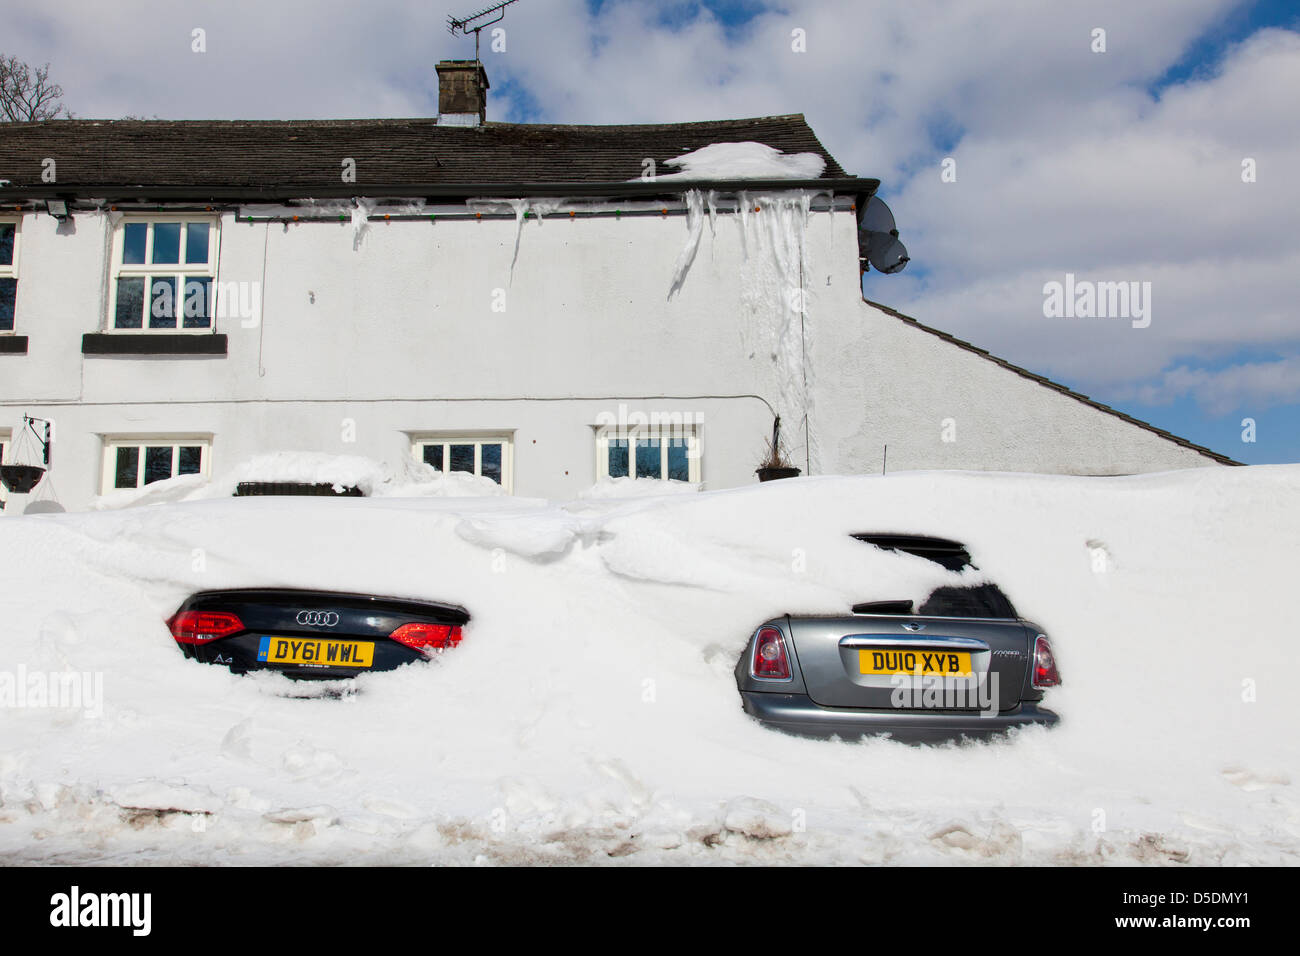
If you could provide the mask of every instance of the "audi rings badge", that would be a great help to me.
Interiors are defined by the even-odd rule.
[[[324,627],[334,627],[340,622],[339,614],[333,611],[313,610],[302,610],[297,614],[295,619],[298,624],[302,625]]]

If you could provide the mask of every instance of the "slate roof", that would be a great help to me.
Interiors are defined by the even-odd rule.
[[[758,118],[675,124],[595,126],[488,123],[478,127],[441,126],[434,118],[264,121],[66,120],[0,125],[0,181],[0,196],[128,198],[274,198],[341,195],[481,195],[493,192],[609,195],[665,192],[654,184],[626,183],[641,176],[644,158],[653,158],[660,173],[673,172],[663,161],[715,142],[758,141],[786,152],[817,152],[827,163],[819,184],[843,192],[871,193],[879,181],[850,177],[822,145],[802,114]],[[41,182],[42,162],[49,156],[57,161],[57,184]],[[357,182],[344,184],[340,166],[346,157],[357,161]]]
[[[1218,453],[1098,402],[1061,384],[1006,361],[971,343],[924,324],[915,319],[885,305],[864,298],[865,303],[916,328],[981,357],[1014,373],[1161,437],[1176,444],[1199,453],[1223,465],[1242,465],[1243,463]]]

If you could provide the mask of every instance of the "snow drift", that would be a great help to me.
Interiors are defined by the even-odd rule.
[[[89,510],[103,511],[144,505],[232,497],[241,482],[325,484],[338,491],[355,486],[366,497],[466,497],[503,495],[502,487],[490,479],[463,472],[442,472],[427,464],[403,457],[395,467],[369,458],[296,451],[286,451],[258,455],[227,470],[212,480],[198,475],[185,475],[151,483],[140,488],[115,491],[91,499]]]
[[[215,499],[99,513],[0,518],[8,574],[0,602],[0,694],[10,686],[0,739],[0,851],[6,861],[339,862],[896,862],[1294,864],[1300,856],[1300,804],[1295,793],[1300,705],[1290,686],[1300,661],[1290,604],[1300,526],[1300,467],[1275,465],[1110,479],[956,473],[797,479],[730,491],[556,504],[515,499]],[[1052,634],[1066,684],[1048,696],[1063,723],[996,743],[935,748],[795,739],[762,728],[741,712],[731,669],[752,628],[776,613],[842,611],[853,601],[917,596],[950,575],[918,558],[885,554],[847,536],[866,529],[927,533],[964,540],[981,569]],[[270,674],[243,678],[183,659],[162,622],[191,591],[250,585],[346,589],[456,601],[473,613],[462,647],[428,664],[357,678],[330,697]],[[69,706],[18,706],[13,694],[18,673],[102,674],[99,715]]]

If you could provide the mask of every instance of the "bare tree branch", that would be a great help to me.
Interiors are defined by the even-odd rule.
[[[31,122],[72,116],[60,101],[63,93],[62,87],[49,81],[49,63],[34,70],[16,57],[0,54],[0,122]]]

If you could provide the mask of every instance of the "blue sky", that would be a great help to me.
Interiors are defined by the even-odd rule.
[[[1300,6],[1293,0],[1254,0],[1235,5],[1217,22],[1194,40],[1175,64],[1168,69],[1151,87],[1151,91],[1157,94],[1166,87],[1182,83],[1213,68],[1232,45],[1239,43],[1260,29],[1276,27],[1292,30],[1300,29]]]
[[[866,295],[1141,418],[1247,463],[1300,461],[1300,326],[1295,305],[1299,271],[1300,131],[1294,99],[1300,84],[1300,5],[1292,0],[1095,0],[1084,3],[816,0],[765,3],[628,0],[518,0],[501,21],[505,49],[482,48],[491,83],[490,120],[573,123],[670,122],[802,112],[832,154],[853,174],[878,178],[914,260],[900,276],[867,275]],[[473,40],[447,36],[446,16],[470,14],[483,4],[377,0],[364,4],[295,0],[178,4],[162,0],[66,0],[7,11],[2,49],[31,62],[49,62],[72,110],[85,117],[260,118],[432,115],[436,110],[435,60],[473,55]],[[1042,286],[1069,273],[1088,280],[1151,282],[1152,324],[1045,318]],[[195,26],[207,31],[208,53],[194,57],[189,36]],[[940,182],[943,159],[956,160],[957,181]],[[1248,158],[1258,171],[1254,183],[1243,183],[1242,165]],[[1255,443],[1241,441],[1245,418],[1255,420]],[[1105,50],[1091,48],[1096,29],[1105,30]],[[790,41],[796,31],[807,38],[801,52]]]

